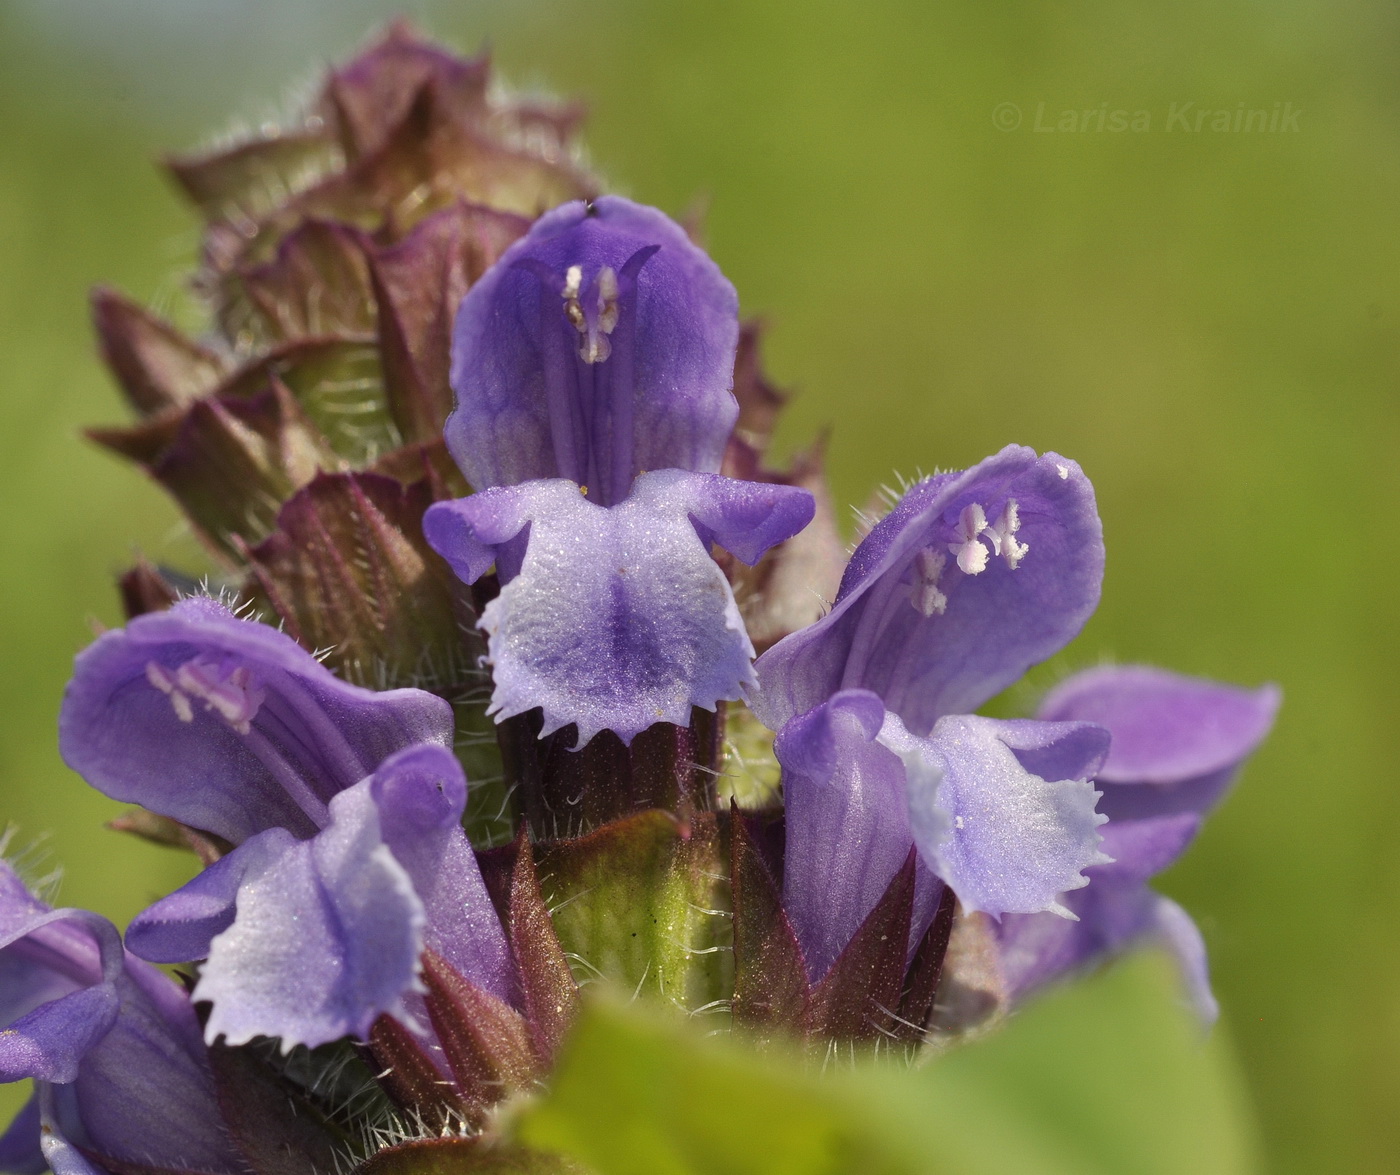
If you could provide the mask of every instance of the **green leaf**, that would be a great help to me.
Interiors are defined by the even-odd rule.
[[[1256,1170],[1252,1116],[1224,1033],[1206,1034],[1183,1005],[1175,974],[1165,956],[1138,954],[1088,980],[1067,985],[1014,1016],[998,1031],[941,1057],[912,1074],[873,1073],[852,1084],[856,1096],[911,1157],[938,1155],[951,1175],[1242,1175]]]
[[[727,1042],[703,1038],[695,1028],[653,1009],[595,999],[589,1003],[557,1069],[550,1097],[525,1111],[517,1126],[526,1144],[575,1156],[600,1175],[689,1175],[712,1171],[732,1175],[802,1175],[848,1171],[877,1172],[902,1170],[876,1162],[833,1087],[823,1087],[817,1078]]]
[[[551,1094],[522,1113],[517,1128],[526,1143],[575,1156],[601,1175],[825,1175],[832,1172],[958,1175],[1244,1175],[1255,1170],[1253,1133],[1225,1038],[1206,1038],[1181,1006],[1166,962],[1146,955],[1052,994],[1011,1019],[1000,1032],[911,1069],[888,1055],[858,1060],[758,1054],[731,1041],[705,1038],[693,1027],[639,1006],[592,1000],[561,1059]]]

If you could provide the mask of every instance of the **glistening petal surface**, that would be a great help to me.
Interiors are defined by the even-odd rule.
[[[313,1047],[348,1035],[363,1037],[378,1014],[397,1009],[414,985],[426,916],[409,876],[384,842],[369,779],[332,799],[329,826],[312,839],[292,845],[258,874],[245,876],[239,890],[234,924],[214,939],[193,998],[213,1002],[205,1030],[206,1038],[240,1045],[260,1035],[280,1037],[285,1050],[299,1043]]]
[[[262,876],[299,841],[284,829],[276,828],[259,833],[196,875],[191,881],[138,914],[127,929],[127,948],[139,957],[155,963],[174,964],[207,959],[213,939],[231,926],[235,917],[239,892],[246,878]]]
[[[482,614],[494,679],[492,710],[499,720],[541,706],[545,733],[575,722],[581,745],[606,728],[628,741],[657,721],[687,725],[693,705],[712,710],[719,700],[738,698],[752,678],[752,649],[726,579],[706,547],[711,539],[747,561],[802,528],[812,518],[813,499],[803,490],[662,469],[639,476],[626,500],[612,507],[595,506],[571,481],[560,479],[495,489],[429,508],[424,534],[463,578],[474,579],[485,571],[494,552],[504,585]],[[519,544],[527,526],[528,540],[522,557]]]
[[[921,856],[933,871],[953,888],[964,907],[994,915],[1060,909],[1059,895],[1088,884],[1082,870],[1103,860],[1098,829],[1105,819],[1094,811],[1098,794],[1088,781],[1107,753],[1107,732],[1087,724],[1002,721],[974,716],[942,717],[927,738],[911,735],[895,715],[889,715],[878,739],[902,759],[906,770],[911,828]],[[1028,764],[1050,776],[1037,775]]]

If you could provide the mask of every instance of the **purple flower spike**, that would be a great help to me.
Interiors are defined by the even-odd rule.
[[[572,481],[558,479],[487,490],[465,499],[433,505],[424,518],[425,535],[461,578],[472,583],[496,563],[503,587],[482,613],[495,685],[491,712],[500,720],[542,706],[545,734],[577,723],[580,747],[602,729],[614,730],[625,743],[656,722],[687,725],[692,706],[713,710],[720,699],[736,699],[753,681],[753,652],[726,579],[707,548],[713,540],[747,563],[806,526],[815,508],[807,491],[670,469],[641,474],[624,500],[609,507],[598,505]]]
[[[7,1171],[101,1172],[74,1145],[113,1164],[224,1175],[247,1168],[223,1134],[213,1080],[191,1004],[181,989],[158,971],[124,954],[117,931],[107,920],[83,910],[51,910],[32,896],[7,864],[0,860],[0,1081],[34,1078],[37,1093],[0,1140],[0,1162]]]
[[[1204,946],[1192,920],[1179,906],[1147,888],[1146,881],[1179,859],[1243,762],[1270,730],[1281,696],[1275,686],[1250,691],[1143,667],[1093,669],[1068,680],[1049,694],[1039,712],[1043,718],[1093,721],[1108,728],[1113,738],[1109,756],[1095,778],[1104,795],[1099,807],[1109,816],[1102,847],[1115,860],[1089,869],[1090,886],[1066,899],[1079,921],[1073,924],[1036,915],[1006,919],[997,930],[1003,976],[1012,998],[1020,998],[1052,980],[1144,939],[1158,939],[1177,956],[1192,1004],[1205,1022],[1215,1019],[1216,1005],[1210,990]]]
[[[737,297],[732,286],[678,225],[657,210],[612,196],[563,205],[540,219],[467,294],[455,324],[451,378],[457,405],[446,425],[447,445],[472,486],[480,489],[562,477],[587,487],[592,501],[605,507],[623,501],[637,473],[666,468],[716,472],[739,409],[730,391],[738,336]]]
[[[451,745],[453,722],[450,705],[431,694],[410,688],[377,693],[342,682],[285,635],[265,625],[239,619],[214,600],[195,597],[104,635],[78,657],[60,716],[60,748],[66,762],[98,790],[237,843],[277,826],[307,837],[324,824],[331,798],[371,773],[392,752],[422,742]]]
[[[1104,557],[1101,529],[1091,485],[1075,462],[1052,453],[1039,457],[1027,447],[1010,446],[965,472],[935,476],[914,486],[858,547],[846,571],[835,606],[822,620],[780,642],[759,660],[755,712],[773,729],[845,688],[871,689],[916,734],[928,733],[942,715],[968,713],[1020,677],[1029,666],[1055,653],[1078,632],[1098,602]]]
[[[505,937],[460,824],[466,796],[466,782],[455,758],[442,747],[424,744],[392,755],[373,775],[331,799],[326,828],[302,842],[279,828],[260,834],[136,919],[128,936],[133,948],[154,961],[173,962],[208,957],[193,998],[213,1002],[205,1037],[240,1044],[260,1035],[281,1037],[284,1049],[300,1043],[313,1046],[348,1035],[364,1037],[379,1013],[404,1013],[404,1000],[415,988],[421,950],[428,945],[474,983],[505,1000],[511,995],[513,978]]]

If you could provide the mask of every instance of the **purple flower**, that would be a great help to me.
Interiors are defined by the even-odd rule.
[[[455,324],[452,372],[457,405],[446,426],[447,445],[478,494],[431,507],[424,519],[425,536],[466,582],[476,582],[495,562],[503,590],[482,615],[494,680],[492,711],[499,720],[539,707],[544,713],[543,734],[576,723],[579,747],[606,728],[627,742],[657,721],[688,725],[692,706],[710,709],[752,684],[752,650],[728,585],[707,551],[715,541],[748,564],[808,524],[815,508],[810,493],[793,487],[733,481],[716,476],[739,407],[730,391],[738,333],[736,295],[714,263],[664,214],[614,196],[565,205],[545,216],[467,293]]]
[[[1209,1023],[1218,1012],[1210,989],[1203,943],[1193,921],[1177,904],[1147,888],[1147,880],[1176,861],[1194,837],[1205,816],[1229,788],[1241,764],[1270,731],[1281,696],[1275,686],[1249,691],[1142,667],[1114,667],[1086,671],[1062,683],[1044,700],[1039,716],[1051,720],[1088,720],[1112,732],[1111,751],[1095,778],[1103,794],[1099,808],[1109,816],[1102,847],[1114,861],[1089,869],[1090,885],[1066,899],[1078,922],[1031,914],[1006,918],[996,929],[1002,975],[1009,997],[1018,1000],[1058,976],[1078,970],[1139,940],[1157,938],[1177,956],[1194,1008]]]
[[[1097,602],[1103,563],[1101,532],[1091,487],[1073,461],[1012,446],[964,473],[939,475],[916,485],[855,551],[830,614],[781,642],[758,660],[754,710],[780,734],[774,747],[783,766],[787,824],[784,897],[812,977],[821,976],[868,914],[913,846],[928,878],[918,881],[912,943],[928,928],[942,880],[952,887],[966,911],[1069,913],[1059,896],[1087,884],[1082,869],[1103,861],[1092,778],[1107,754],[1107,732],[1089,722],[998,721],[968,714],[1036,662],[1054,653],[1079,630]]]
[[[660,211],[609,195],[590,203],[570,202],[541,217],[466,294],[454,328],[451,380],[457,404],[446,425],[446,444],[475,490],[562,477],[585,487],[592,502],[609,507],[625,499],[636,474],[666,468],[716,472],[739,409],[730,391],[738,335],[737,294],[712,260]]]
[[[342,683],[287,637],[264,626],[238,619],[210,600],[189,600],[106,635],[79,657],[60,720],[65,759],[100,790],[226,838],[238,846],[178,891],[139,915],[127,934],[132,951],[157,963],[207,959],[193,998],[213,1002],[205,1036],[240,1044],[258,1035],[280,1036],[285,1047],[364,1035],[379,1013],[404,1011],[404,999],[415,987],[421,949],[429,946],[464,976],[500,998],[509,998],[513,977],[506,942],[460,823],[466,797],[466,779],[449,749],[453,718],[446,702],[415,689],[376,693]]]
[[[8,864],[0,860],[0,1082],[34,1078],[37,1092],[0,1139],[0,1171],[42,1171],[47,1164],[56,1172],[89,1175],[109,1163],[213,1173],[245,1171],[246,1166],[223,1132],[212,1075],[190,1000],[179,987],[154,968],[124,953],[117,930],[105,919],[81,909],[51,909],[29,892]]]

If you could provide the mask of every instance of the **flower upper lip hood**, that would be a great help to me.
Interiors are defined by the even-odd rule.
[[[713,261],[661,212],[613,195],[568,203],[545,215],[468,291],[455,322],[451,376],[457,404],[446,425],[447,446],[474,489],[563,477],[585,486],[594,502],[608,506],[625,498],[634,476],[646,470],[672,468],[716,472],[739,410],[731,390],[738,333],[738,296]]]
[[[213,599],[192,598],[107,633],[78,656],[59,717],[59,746],[65,762],[91,785],[115,799],[135,803],[236,844],[274,826],[310,836],[324,820],[331,797],[365,777],[392,752],[426,741],[450,747],[454,722],[449,704],[416,688],[376,692],[343,682],[283,633],[262,624],[241,620]]]
[[[964,472],[934,476],[916,484],[860,544],[847,567],[835,605],[827,616],[768,650],[754,666],[760,683],[751,700],[758,717],[774,729],[847,687],[872,689],[914,734],[926,734],[941,715],[971,712],[1021,676],[1029,666],[1054,654],[1078,633],[1098,603],[1104,564],[1102,529],[1090,483],[1075,461],[1013,445]]]

